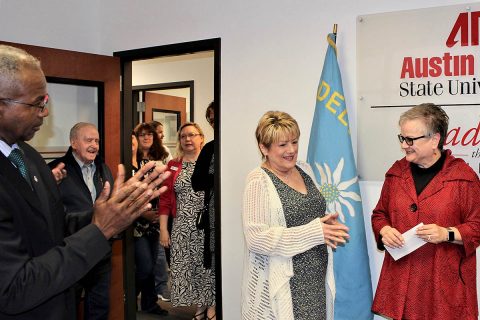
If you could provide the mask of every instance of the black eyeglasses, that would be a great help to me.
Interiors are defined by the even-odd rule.
[[[8,98],[0,98],[0,101],[4,101],[8,103],[11,103],[23,105],[31,107],[39,108],[41,113],[42,112],[43,112],[45,108],[48,104],[49,100],[49,96],[47,93],[41,100],[40,102],[34,103],[28,103],[12,99]]]
[[[417,137],[413,138],[409,137],[405,137],[400,134],[398,134],[398,139],[400,143],[407,142],[405,143],[409,146],[412,146],[415,140],[416,140],[427,137],[428,136],[424,135]]]

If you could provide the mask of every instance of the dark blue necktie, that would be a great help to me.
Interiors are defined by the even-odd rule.
[[[22,152],[19,148],[14,148],[11,152],[8,158],[17,168],[28,183],[30,184],[29,173],[28,175],[28,170],[25,163]]]

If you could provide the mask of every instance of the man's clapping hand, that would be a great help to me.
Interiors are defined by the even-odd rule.
[[[109,198],[111,186],[106,182],[103,190],[94,205],[94,210],[92,222],[100,229],[107,239],[123,231],[134,221],[146,211],[151,209],[150,201],[166,191],[166,187],[158,188],[170,174],[170,172],[165,172],[166,166],[160,167],[156,166],[154,161],[146,163],[132,178],[125,182],[125,169],[123,165],[118,165],[118,173],[113,186],[113,190]]]

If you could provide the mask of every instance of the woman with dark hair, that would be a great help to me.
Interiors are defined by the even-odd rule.
[[[150,125],[152,125],[157,134],[158,137],[160,141],[161,146],[163,147],[168,154],[168,157],[167,157],[169,160],[172,159],[171,154],[168,148],[168,147],[163,144],[163,139],[165,135],[164,132],[164,128],[162,123],[154,120],[150,122]]]
[[[170,291],[168,283],[169,276],[168,265],[167,259],[170,260],[170,254],[169,249],[164,248],[163,246],[159,245],[158,247],[157,260],[155,264],[154,270],[155,280],[155,289],[157,293],[158,298],[165,302],[170,302]],[[168,148],[163,144],[164,132],[163,123],[154,120],[148,123],[153,127],[156,132],[161,144],[162,148],[168,153],[167,159],[169,162],[172,158],[171,154]],[[171,228],[172,222],[169,218],[168,226]]]
[[[171,161],[171,156],[167,149],[165,149],[154,127],[149,123],[141,123],[135,128],[135,132],[139,143],[139,146],[137,152],[137,158],[141,167],[145,163],[149,161],[155,161],[159,164],[166,164],[170,159]]]
[[[203,259],[204,267],[211,270],[212,283],[215,283],[215,261],[214,257],[215,243],[215,210],[214,205],[215,201],[214,192],[214,139],[203,146],[197,160],[194,171],[191,178],[193,191],[204,191],[204,199],[203,204],[206,209],[203,213],[202,225],[196,226],[204,230],[204,246]],[[205,116],[212,128],[214,128],[215,103],[213,100],[207,108]],[[207,317],[211,319],[217,314],[214,305],[207,309]]]
[[[155,287],[155,269],[159,248],[159,222],[157,210],[158,210],[158,198],[151,202],[152,206],[152,210],[146,211],[140,218],[135,221],[134,233],[135,243],[135,257],[136,267],[135,271],[136,279],[136,291],[137,295],[141,293],[141,307],[145,312],[161,315],[168,314],[157,304],[158,296]],[[147,123],[142,123],[136,127],[132,136],[132,154],[134,154],[135,162],[132,158],[132,164],[134,168],[140,168],[150,161],[156,161],[158,165],[164,165],[168,159],[168,154],[161,145],[160,141],[153,127]],[[138,148],[133,150],[135,143],[134,138],[138,139]],[[166,274],[166,266],[164,271]]]

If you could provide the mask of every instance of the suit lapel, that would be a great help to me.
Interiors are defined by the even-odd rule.
[[[96,198],[98,198],[101,193],[102,192],[106,177],[104,177],[104,169],[100,163],[96,163],[96,170],[94,175],[94,179],[93,179],[96,191]]]
[[[39,199],[35,193],[20,173],[18,169],[0,152],[0,170],[1,174],[5,176],[15,190],[17,190],[30,205],[34,209],[39,212],[40,203]]]
[[[26,160],[31,177],[32,184],[36,198],[39,202],[40,206],[39,208],[43,215],[47,223],[51,236],[54,234],[52,217],[50,213],[53,208],[50,208],[49,199],[52,199],[47,192],[47,185],[44,180],[38,169],[28,157]]]
[[[0,152],[0,174],[3,178],[4,184],[3,186],[7,192],[11,194],[11,198],[18,202],[17,206],[18,210],[12,210],[12,217],[17,229],[22,234],[22,238],[25,242],[30,253],[34,256],[41,254],[51,247],[54,242],[51,232],[51,223],[47,217],[49,213],[42,210],[42,205],[39,197],[23,178],[17,168]],[[37,169],[35,165],[32,166],[30,162],[35,163],[34,161],[27,160],[28,156],[26,156],[26,162],[30,169],[34,168],[37,173]]]

